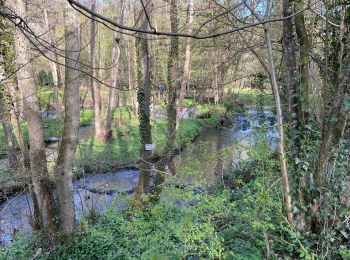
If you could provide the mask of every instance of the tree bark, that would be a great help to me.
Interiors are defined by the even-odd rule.
[[[350,75],[350,54],[348,53],[342,66],[339,78],[340,78],[338,88],[330,108],[329,117],[326,122],[325,128],[322,134],[322,139],[320,151],[318,170],[316,171],[314,176],[315,184],[316,188],[321,188],[325,177],[327,172],[327,168],[328,162],[331,152],[334,141],[334,136],[337,129],[337,123],[339,123],[341,108],[344,100],[345,94],[348,89],[348,83]]]
[[[164,182],[164,178],[165,168],[167,164],[173,170],[172,174],[175,174],[174,170],[176,170],[172,167],[172,152],[174,148],[175,144],[176,136],[177,130],[176,132],[177,109],[176,104],[177,92],[177,88],[179,77],[178,72],[179,40],[178,36],[171,37],[171,39],[168,63],[167,83],[168,87],[168,96],[167,115],[168,119],[167,124],[167,129],[168,129],[166,146],[165,147],[162,158],[158,163],[157,168],[157,173],[155,178],[154,185],[152,192],[155,200],[157,200],[159,196],[161,190],[160,185]],[[178,12],[177,0],[170,0],[170,17],[171,33],[178,33],[178,24],[179,24],[177,12]]]
[[[295,43],[295,38],[293,34],[293,27],[292,18],[283,20],[283,57],[285,68],[286,76],[287,98],[287,116],[286,118],[288,122],[288,127],[290,133],[293,128],[293,113],[295,113],[295,107],[297,102],[296,97],[296,77],[295,73],[296,67],[296,63],[295,56],[296,58]],[[292,0],[283,0],[283,16],[289,16],[292,12],[291,8],[292,6]]]
[[[49,236],[54,236],[56,229],[53,219],[54,213],[54,202],[51,188],[51,184],[47,168],[43,131],[38,98],[34,77],[31,66],[30,57],[30,43],[17,26],[14,31],[14,39],[16,54],[16,65],[21,68],[17,73],[18,86],[22,96],[24,99],[24,106],[25,116],[28,124],[28,128],[30,144],[30,155],[31,175],[33,187],[41,214],[41,223],[44,228],[47,229]],[[25,19],[26,13],[25,3],[21,0],[16,0],[12,2],[12,7],[16,14]]]
[[[57,192],[59,201],[60,223],[60,229],[63,239],[66,240],[73,234],[75,225],[75,214],[73,196],[73,183],[72,185],[73,174],[72,167],[78,141],[80,110],[79,102],[80,98],[79,90],[80,86],[79,58],[80,54],[78,50],[80,49],[80,36],[79,32],[80,26],[76,11],[75,11],[67,1],[65,12],[65,63],[67,66],[65,70],[65,76],[66,82],[64,94],[65,109],[64,126],[63,133],[56,166],[55,176],[57,188]]]
[[[137,62],[136,45],[135,38],[131,36],[130,41],[130,46],[128,54],[130,70],[129,68],[129,88],[131,88],[132,96],[132,106],[134,113],[138,114],[138,109],[137,90]],[[131,18],[131,24],[135,24],[135,8],[133,8],[131,2],[129,5],[130,16]]]
[[[167,80],[168,88],[168,105],[167,109],[168,123],[168,132],[166,150],[166,154],[171,152],[174,148],[176,135],[176,121],[177,109],[176,105],[177,93],[177,89],[179,82],[178,66],[179,54],[179,36],[175,36],[171,38],[169,57],[168,60],[168,76]],[[171,32],[176,34],[178,31],[178,23],[179,25],[178,16],[178,8],[176,0],[171,0],[170,5],[170,14]]]
[[[277,126],[279,135],[278,150],[280,158],[281,171],[282,175],[282,179],[284,186],[284,193],[287,215],[288,222],[290,226],[293,226],[292,198],[291,198],[289,179],[287,167],[285,148],[284,132],[283,125],[283,116],[281,103],[279,89],[277,81],[275,67],[273,58],[272,43],[271,37],[268,25],[264,24],[265,37],[268,50],[269,71],[272,88],[276,107],[277,115]],[[260,17],[249,4],[245,2],[245,6],[249,9],[259,22],[263,22],[264,18]],[[262,63],[265,68],[267,64]]]
[[[95,80],[96,76],[96,70],[94,69],[95,63],[95,49],[97,30],[96,26],[96,22],[92,16],[91,23],[91,30],[90,57],[90,61],[91,71],[90,84],[92,92],[93,99],[94,113],[94,120],[95,138],[98,140],[103,141],[104,137],[102,120],[101,119],[100,101],[99,88]],[[96,0],[92,0],[92,11],[95,12],[96,10]]]
[[[60,69],[58,63],[58,58],[56,53],[55,55],[55,51],[54,49],[54,53],[49,53],[51,60],[49,60],[50,68],[52,74],[54,87],[54,106],[57,114],[60,115],[59,95],[59,91],[60,77]],[[44,8],[44,17],[46,30],[48,33],[48,40],[50,44],[55,45],[54,34],[53,28],[51,28],[46,8]]]
[[[21,152],[22,158],[23,167],[27,169],[30,169],[30,158],[28,146],[24,139],[23,134],[20,128],[20,123],[19,116],[20,112],[18,108],[18,98],[16,94],[15,84],[8,84],[8,91],[12,99],[12,106],[10,110],[12,127],[13,127],[13,131],[15,136]]]
[[[299,42],[300,48],[299,67],[300,79],[300,83],[298,97],[299,104],[298,113],[298,118],[299,124],[303,125],[307,123],[308,119],[308,112],[307,110],[309,106],[309,36],[308,36],[305,24],[304,11],[294,17],[295,23],[296,32]],[[295,12],[302,10],[304,5],[301,0],[296,0],[294,5],[295,7]]]
[[[12,130],[9,122],[9,118],[6,111],[4,104],[3,96],[0,93],[0,117],[3,128],[6,141],[7,152],[7,156],[9,163],[9,165],[10,169],[14,169],[17,165],[17,155],[12,135]]]
[[[112,45],[112,63],[111,78],[112,86],[109,90],[109,97],[107,111],[105,129],[105,134],[104,141],[111,141],[113,137],[112,132],[112,126],[113,116],[115,104],[115,97],[118,85],[118,81],[120,57],[120,43],[122,36],[122,34],[118,32],[114,32],[112,40],[113,40]],[[124,17],[124,1],[122,1],[121,6],[121,15],[119,19],[118,18],[118,23],[123,23]]]
[[[288,174],[286,158],[285,147],[284,133],[283,124],[283,117],[280,98],[279,90],[276,77],[274,62],[273,60],[272,43],[269,31],[269,29],[265,29],[266,39],[268,50],[269,61],[271,70],[271,80],[274,96],[276,106],[277,116],[277,124],[279,136],[278,148],[280,156],[281,168],[282,174],[282,178],[284,185],[284,193],[287,212],[287,218],[290,225],[293,226],[292,200],[290,190],[289,178]]]
[[[0,85],[0,118],[3,128],[6,141],[7,153],[9,164],[10,169],[14,169],[17,165],[17,155],[13,140],[11,127],[9,121],[8,109],[6,107],[4,97],[4,90]],[[1,54],[0,59],[0,82],[2,82],[5,77],[5,70],[3,64],[3,58]]]
[[[179,95],[179,105],[177,106],[181,107],[183,106],[183,102],[186,94],[186,91],[189,86],[190,77],[191,73],[190,69],[191,59],[191,39],[189,38],[188,37],[187,41],[185,53],[184,69],[183,74]],[[192,34],[193,13],[193,0],[189,0],[188,3],[188,34]],[[178,130],[180,122],[180,115],[181,114],[177,113],[176,122],[176,130]]]
[[[148,37],[146,34],[140,35],[136,42],[137,54],[137,70],[138,88],[137,95],[139,106],[138,110],[139,118],[139,128],[141,140],[141,157],[142,157],[140,165],[141,168],[139,181],[136,193],[135,194],[135,199],[138,200],[141,194],[148,192],[150,183],[151,166],[149,162],[149,158],[151,155],[151,151],[146,150],[145,145],[152,143],[151,127],[150,120],[150,87],[151,83],[150,74],[150,60],[148,42]],[[149,26],[146,14],[142,11],[141,24],[141,28],[144,30],[148,30]],[[150,4],[151,0],[141,0],[144,4],[148,17],[151,15]]]
[[[295,73],[296,65],[296,60],[295,43],[294,39],[292,19],[287,19],[283,21],[283,54],[287,80],[286,78],[287,94],[287,118],[290,137],[290,147],[292,147],[293,158],[299,158],[302,162],[297,164],[292,163],[294,171],[297,177],[297,183],[298,187],[297,192],[297,199],[299,212],[297,217],[298,221],[297,225],[298,229],[303,230],[307,225],[305,208],[307,207],[307,196],[306,192],[308,185],[305,170],[301,167],[304,165],[305,155],[306,151],[300,147],[302,140],[306,140],[308,138],[305,132],[304,127],[308,119],[307,113],[309,94],[309,83],[308,74],[309,61],[308,57],[309,53],[309,42],[304,20],[304,14],[302,13],[295,17],[295,25],[298,38],[300,45],[299,71],[301,75],[299,85],[298,87]],[[292,13],[290,9],[293,1],[289,0],[284,0],[283,5],[283,15],[287,16]],[[293,138],[292,130],[296,127],[299,132],[298,138]],[[296,4],[296,11],[303,7],[300,2]],[[293,119],[293,114],[297,115],[297,117]]]

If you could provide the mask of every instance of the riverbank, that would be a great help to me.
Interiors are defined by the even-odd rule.
[[[193,163],[193,170],[185,161],[180,167],[192,176],[191,182],[181,177],[182,171],[178,171],[177,179],[172,182],[170,178],[162,191],[160,202],[154,204],[150,202],[150,198],[146,195],[142,197],[143,207],[135,204],[128,194],[137,184],[137,171],[130,169],[126,171],[88,176],[75,182],[75,200],[86,209],[86,205],[92,205],[95,210],[84,212],[78,207],[79,224],[76,233],[68,243],[58,244],[53,251],[40,234],[24,232],[17,236],[12,243],[5,246],[0,251],[0,259],[29,259],[39,251],[37,259],[156,259],[185,259],[191,256],[200,259],[264,259],[266,234],[277,253],[291,244],[291,239],[287,232],[283,236],[285,242],[275,237],[280,236],[278,228],[288,229],[283,218],[283,214],[279,214],[283,200],[283,189],[275,177],[278,172],[278,159],[273,159],[268,139],[264,131],[254,137],[244,128],[242,119],[234,126],[226,128],[203,128],[195,145],[188,145],[178,158],[185,157]],[[240,165],[238,172],[228,171],[223,175],[216,175],[208,170],[215,168],[215,172],[225,165],[225,152],[232,160],[232,153],[241,153],[247,148],[252,160],[245,161],[236,157],[234,163]],[[239,139],[244,136],[255,139],[253,143],[235,143],[235,137]],[[258,118],[252,115],[252,126],[258,123]],[[209,167],[202,167],[201,159],[207,162]],[[18,212],[17,208],[13,208],[11,212]],[[192,148],[200,149],[197,154]],[[210,181],[204,182],[207,178],[211,175]],[[259,130],[251,126],[253,132]],[[206,146],[202,141],[210,141]],[[114,193],[117,189],[123,193]],[[13,206],[21,205],[18,201]],[[27,202],[22,198],[23,204]]]
[[[130,112],[124,109],[116,110],[114,117],[118,119],[120,126],[116,127],[113,131],[114,140],[109,143],[101,143],[93,139],[93,129],[92,125],[93,119],[93,110],[82,110],[80,114],[80,125],[85,127],[84,139],[79,142],[73,170],[76,178],[102,172],[106,172],[127,167],[137,167],[137,162],[139,158],[140,145],[137,119],[130,117]],[[210,118],[198,119],[182,119],[176,140],[177,147],[181,147],[194,140],[203,126],[213,126],[219,124],[221,115],[226,111],[223,107],[212,107]],[[26,188],[26,184],[29,180],[29,175],[19,171],[13,172],[4,170],[0,172],[0,200],[4,201],[8,197],[20,192]],[[167,128],[167,120],[155,118],[152,122],[153,142],[156,145],[155,154],[161,154],[166,144]],[[46,132],[46,136],[60,136],[62,129],[62,122],[58,117],[53,119],[44,119],[44,127],[51,132]],[[55,163],[54,156],[51,156],[51,160],[47,161],[50,173],[52,176]],[[28,133],[24,130],[26,137]],[[119,119],[124,117],[124,121]],[[52,150],[57,151],[57,147]]]

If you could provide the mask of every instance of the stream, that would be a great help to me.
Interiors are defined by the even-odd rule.
[[[185,149],[175,158],[174,163],[178,178],[185,182],[193,182],[199,180],[208,183],[212,181],[219,175],[230,170],[238,161],[249,159],[249,146],[253,144],[254,140],[254,132],[259,132],[263,123],[268,130],[266,137],[273,148],[275,147],[278,139],[276,128],[276,116],[268,109],[264,109],[263,113],[258,113],[253,108],[244,113],[238,113],[225,121],[222,127],[203,127],[197,139],[191,144],[187,145]],[[74,181],[74,200],[77,222],[81,213],[88,214],[93,210],[99,213],[105,212],[107,208],[113,205],[113,200],[121,193],[132,194],[137,186],[139,177],[139,170],[135,168],[128,168],[105,173],[100,173],[86,176]],[[5,244],[11,242],[14,236],[19,232],[26,233],[31,230],[30,219],[30,215],[33,210],[30,194],[24,190],[23,192],[10,198],[0,206],[0,244]],[[82,127],[80,130],[80,138],[87,138],[91,132],[91,127]],[[114,205],[121,209],[122,204]]]

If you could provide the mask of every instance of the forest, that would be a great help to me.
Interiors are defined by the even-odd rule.
[[[71,259],[94,260],[137,259],[350,259],[350,49],[350,0],[0,0],[0,260]]]

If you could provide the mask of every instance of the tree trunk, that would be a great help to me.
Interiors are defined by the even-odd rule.
[[[12,169],[16,167],[17,165],[17,155],[13,140],[11,127],[9,121],[8,110],[6,107],[4,97],[4,93],[3,95],[4,90],[1,86],[0,88],[0,118],[3,128],[6,141],[7,153],[7,155],[9,163],[9,167]],[[3,58],[1,54],[0,59],[0,82],[2,82],[5,77],[5,70],[3,66]]]
[[[272,88],[276,107],[277,115],[277,126],[279,135],[278,150],[280,158],[281,171],[282,175],[282,179],[284,187],[284,193],[287,215],[288,222],[290,226],[293,226],[293,222],[292,199],[290,189],[289,179],[287,167],[285,148],[284,131],[283,126],[283,122],[282,105],[281,105],[279,89],[277,82],[275,67],[273,58],[272,43],[271,37],[268,25],[264,24],[264,27],[266,42],[268,49],[268,53],[269,69],[266,71],[269,71]],[[259,16],[249,4],[245,2],[245,5],[252,13],[258,20],[259,22],[263,22],[265,20]],[[258,55],[254,53],[265,68],[267,67]]]
[[[96,70],[94,69],[95,65],[95,49],[97,30],[96,26],[96,22],[92,16],[91,23],[91,30],[90,57],[90,63],[91,69],[90,84],[92,92],[93,99],[94,113],[94,120],[95,138],[98,140],[103,140],[104,137],[102,121],[101,120],[100,102],[99,87],[96,81],[95,82],[96,74]],[[96,0],[93,0],[92,7],[92,11],[95,12],[96,10]]]
[[[167,127],[168,131],[167,136],[167,140],[162,160],[158,161],[157,169],[157,173],[155,179],[153,190],[152,190],[155,200],[157,200],[161,190],[159,185],[164,182],[165,167],[167,165],[172,166],[172,152],[175,146],[176,134],[177,133],[176,128],[177,111],[176,102],[177,94],[178,76],[178,72],[179,40],[178,36],[173,36],[171,39],[169,56],[168,61],[167,86],[168,84],[168,97],[167,114],[168,118]],[[178,14],[177,0],[171,0],[170,5],[170,14],[171,32],[176,34],[178,31]],[[171,168],[175,171],[174,167]],[[172,174],[176,174],[173,171]]]
[[[190,72],[191,56],[191,40],[189,37],[187,40],[185,55],[184,70],[179,95],[179,105],[177,106],[181,107],[183,106],[183,102],[185,97],[187,88],[189,87],[189,83],[191,71]],[[193,0],[189,0],[188,3],[188,34],[192,34],[193,11]],[[177,113],[176,122],[176,130],[178,130],[180,122],[180,115],[181,114]]]
[[[300,57],[299,66],[300,80],[299,93],[297,93],[299,97],[298,99],[299,103],[298,116],[299,125],[303,125],[307,123],[308,119],[307,110],[309,106],[309,38],[306,29],[305,24],[304,11],[294,17],[295,23],[296,33],[299,41],[300,49]],[[300,0],[296,0],[294,5],[295,7],[295,13],[303,9],[303,2]]]
[[[290,133],[293,128],[293,113],[295,113],[295,106],[297,102],[296,97],[296,74],[295,76],[296,62],[295,58],[296,56],[295,45],[295,41],[293,33],[293,27],[292,18],[283,20],[283,57],[285,68],[286,76],[287,98],[287,116],[286,118],[288,122],[288,127]],[[283,16],[289,16],[292,12],[291,8],[292,6],[291,0],[283,0]]]
[[[134,113],[138,114],[138,109],[137,90],[137,62],[136,45],[135,38],[131,36],[130,41],[129,55],[130,67],[129,82],[129,86],[132,90],[131,89],[132,95],[132,104]],[[134,24],[135,20],[135,8],[132,8],[131,4],[130,2],[129,8],[131,20],[131,24]]]
[[[324,130],[322,134],[322,140],[321,144],[318,169],[315,173],[314,178],[316,187],[321,188],[325,177],[327,173],[327,168],[328,162],[331,152],[334,141],[334,136],[337,129],[337,125],[339,122],[341,110],[342,105],[344,100],[345,94],[348,88],[348,82],[350,75],[350,53],[348,53],[343,64],[339,77],[340,78],[338,88],[329,111],[329,116],[326,122]]]
[[[73,196],[73,187],[72,180],[73,176],[72,167],[78,141],[79,123],[79,113],[80,109],[79,102],[80,98],[79,89],[80,85],[79,58],[80,54],[78,50],[80,51],[79,20],[76,12],[67,1],[65,12],[65,63],[67,66],[65,70],[65,76],[66,82],[64,94],[65,109],[64,126],[63,133],[56,166],[55,177],[59,202],[60,222],[60,230],[64,240],[70,238],[74,231],[75,223],[75,214]]]
[[[17,155],[13,140],[11,127],[9,123],[9,118],[6,112],[5,113],[6,108],[4,106],[2,95],[0,95],[0,117],[3,128],[6,141],[7,152],[7,156],[9,163],[9,165],[10,169],[14,169],[17,165]]]
[[[283,21],[283,54],[287,80],[286,78],[287,94],[287,119],[289,127],[290,141],[289,145],[292,149],[293,158],[299,158],[302,162],[297,164],[293,163],[293,169],[297,177],[297,183],[298,187],[297,192],[297,197],[299,212],[297,217],[298,221],[297,225],[300,230],[304,229],[307,225],[305,208],[307,207],[307,198],[306,194],[308,183],[305,171],[302,167],[304,164],[306,150],[300,147],[301,143],[308,138],[304,128],[307,123],[308,118],[307,113],[309,94],[309,86],[308,71],[309,63],[308,56],[309,49],[308,36],[306,30],[304,18],[304,14],[302,13],[295,17],[296,30],[300,46],[300,52],[299,71],[301,74],[299,86],[298,87],[295,73],[296,63],[295,57],[296,57],[294,36],[293,35],[293,26],[291,18]],[[284,16],[289,16],[292,12],[290,9],[293,1],[289,0],[284,0],[283,5],[283,12]],[[295,126],[300,133],[297,138],[293,138],[294,134],[292,132]],[[297,11],[302,8],[301,3],[297,3],[296,6]],[[299,115],[294,121],[293,114]]]
[[[171,38],[169,57],[168,62],[168,76],[167,80],[168,88],[168,105],[167,109],[168,123],[168,132],[166,149],[166,153],[170,153],[173,149],[175,144],[176,132],[176,120],[177,110],[176,106],[177,92],[177,87],[179,83],[179,76],[178,72],[179,66],[178,67],[179,53],[179,39],[177,35]],[[171,0],[170,5],[170,14],[171,32],[175,34],[178,32],[178,26],[179,22],[177,12],[178,14],[177,0]]]
[[[17,73],[18,86],[22,96],[24,99],[24,106],[25,116],[28,124],[28,128],[30,144],[30,156],[31,174],[33,187],[37,200],[41,215],[41,223],[45,229],[47,229],[49,237],[55,235],[55,225],[53,220],[54,212],[54,202],[51,189],[51,185],[47,168],[43,131],[38,98],[34,77],[31,66],[30,51],[30,45],[29,41],[22,33],[19,28],[15,28],[14,37],[15,35],[16,64],[18,67],[22,67]],[[13,10],[20,16],[25,19],[26,15],[25,2],[18,0],[12,2]]]
[[[150,120],[150,87],[151,83],[150,78],[150,60],[148,42],[148,36],[145,34],[139,34],[139,37],[136,42],[137,54],[137,70],[138,88],[137,95],[139,106],[138,112],[139,116],[139,128],[141,139],[141,157],[142,157],[140,165],[141,168],[139,181],[135,197],[136,201],[139,199],[141,194],[148,192],[150,182],[151,166],[149,162],[149,158],[151,155],[151,151],[146,150],[145,145],[152,143],[151,127]],[[141,28],[144,30],[149,30],[149,25],[145,12],[142,12],[141,23],[142,21]],[[145,0],[144,3],[149,18],[151,14],[150,5],[151,0]]]
[[[22,158],[23,167],[29,169],[30,169],[30,158],[28,146],[24,139],[20,126],[19,114],[20,114],[18,107],[19,102],[16,93],[15,85],[13,84],[8,84],[8,90],[12,99],[12,106],[10,110],[11,116],[11,121],[13,129],[14,134],[15,136],[21,152]]]
[[[290,191],[289,178],[287,169],[286,154],[284,149],[285,145],[284,136],[283,121],[283,117],[280,98],[279,90],[276,77],[274,62],[273,60],[272,43],[269,30],[267,27],[265,30],[266,41],[268,48],[268,55],[270,66],[272,86],[273,90],[276,107],[277,115],[277,124],[279,136],[278,151],[279,151],[281,166],[283,185],[284,183],[284,192],[285,200],[287,211],[287,218],[290,225],[293,226],[292,200]]]
[[[112,126],[113,116],[115,104],[115,98],[116,92],[118,85],[118,80],[120,57],[120,43],[122,36],[122,34],[118,32],[114,32],[112,40],[113,40],[112,45],[112,66],[111,75],[111,82],[112,86],[109,90],[109,97],[107,111],[105,129],[105,134],[104,141],[111,141],[113,137],[112,132]],[[121,6],[121,15],[117,22],[123,23],[124,17],[124,1],[122,1]]]
[[[49,55],[51,60],[49,60],[51,72],[52,73],[54,88],[54,106],[57,114],[60,115],[59,94],[59,79],[60,71],[57,58],[59,58],[54,54],[56,53],[49,52],[48,56]],[[48,31],[48,36],[50,44],[55,45],[54,35],[53,28],[50,28],[50,25],[48,16],[46,8],[44,8],[44,17],[46,29],[47,33]]]

